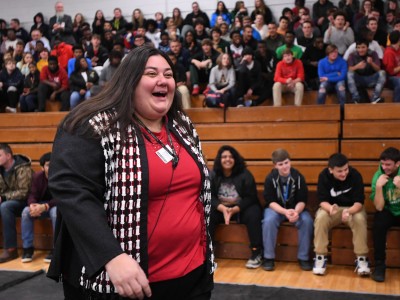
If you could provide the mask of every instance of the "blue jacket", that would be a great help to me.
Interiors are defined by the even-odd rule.
[[[217,18],[220,15],[214,12],[211,17],[210,25],[212,29],[216,24]],[[231,23],[231,19],[229,13],[222,13],[221,15],[223,18],[224,22],[226,22],[229,26]]]
[[[337,83],[337,82],[345,80],[347,77],[347,68],[348,70],[347,62],[340,56],[338,56],[336,60],[333,63],[329,62],[328,57],[326,57],[319,61],[318,68],[318,73],[319,77],[327,77],[329,82]]]
[[[75,65],[76,59],[75,57],[68,60],[68,67],[67,65],[68,73],[68,79],[72,73],[75,69]],[[92,69],[92,65],[91,60],[92,59],[86,58],[86,60],[88,64],[88,70],[90,70]]]

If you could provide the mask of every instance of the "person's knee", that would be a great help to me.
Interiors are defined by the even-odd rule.
[[[366,226],[367,221],[366,216],[363,212],[360,212],[353,214],[352,218],[354,223],[360,225],[364,225]]]
[[[310,215],[305,213],[301,213],[300,215],[300,219],[303,224],[308,227],[312,227],[314,226],[314,222]]]
[[[266,212],[262,221],[262,225],[264,229],[275,228],[279,227],[280,223],[279,216],[273,211],[266,211]]]
[[[279,82],[275,82],[273,86],[273,90],[276,91],[281,91],[282,87],[282,84]]]
[[[51,220],[52,219],[56,219],[57,217],[57,209],[56,207],[52,207],[49,212]]]
[[[30,211],[29,206],[28,206],[24,208],[21,215],[22,219],[25,219],[30,218]]]
[[[330,217],[327,212],[323,211],[325,210],[320,209],[317,213],[316,218],[315,216],[314,227],[317,228],[318,228],[322,226],[327,226],[330,222]]]

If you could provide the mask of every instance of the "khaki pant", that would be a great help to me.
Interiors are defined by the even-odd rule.
[[[290,87],[286,84],[283,84],[279,82],[275,82],[273,86],[273,98],[274,106],[281,106],[282,104],[282,93],[289,92],[291,92],[295,94],[294,104],[299,107],[302,103],[303,96],[304,92],[304,86],[302,82],[300,82],[296,83],[294,87]]]
[[[181,96],[182,108],[185,109],[187,109],[191,107],[191,98],[189,90],[187,86],[185,85],[180,85],[182,86],[178,86],[177,89],[180,92]]]
[[[334,215],[332,216],[320,207],[316,214],[314,224],[314,250],[316,254],[324,255],[328,255],[329,230],[342,223],[341,216],[342,218],[342,211],[349,207],[339,207],[339,211]],[[357,256],[365,256],[368,254],[367,237],[367,216],[364,207],[361,211],[353,215],[349,221],[344,223],[352,229],[354,252]]]

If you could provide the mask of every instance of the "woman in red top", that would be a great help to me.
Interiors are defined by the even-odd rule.
[[[47,276],[58,280],[62,275],[65,299],[116,299],[120,296],[138,299],[209,300],[213,286],[214,265],[211,241],[208,232],[211,204],[209,173],[203,157],[198,136],[191,122],[182,110],[175,83],[172,63],[167,56],[158,50],[147,46],[141,46],[130,52],[120,66],[109,83],[101,93],[81,104],[68,115],[59,130],[54,144],[49,183],[52,192],[59,201],[58,206],[62,216],[58,221],[60,230],[56,238],[54,256]]]

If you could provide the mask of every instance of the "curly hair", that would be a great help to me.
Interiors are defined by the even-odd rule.
[[[243,157],[242,157],[236,149],[231,146],[227,145],[223,145],[218,151],[217,155],[214,161],[213,171],[215,172],[216,176],[223,176],[223,168],[221,162],[221,157],[223,152],[225,151],[229,151],[233,157],[234,161],[235,161],[234,164],[232,172],[232,176],[234,176],[240,173],[244,170],[246,169],[246,164]]]

